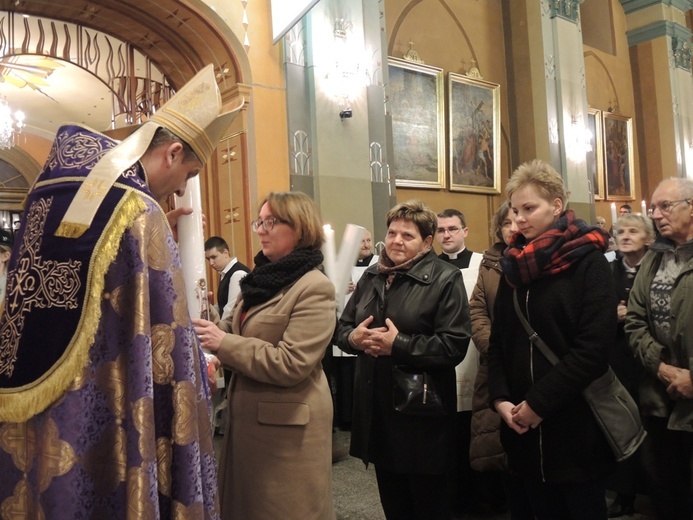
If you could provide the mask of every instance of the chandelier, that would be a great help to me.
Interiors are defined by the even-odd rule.
[[[24,113],[18,110],[13,114],[11,109],[4,97],[0,97],[0,149],[7,149],[18,144],[19,137],[25,125],[24,121],[25,117]]]

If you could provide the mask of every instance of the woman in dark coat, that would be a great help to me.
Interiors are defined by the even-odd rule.
[[[607,352],[616,335],[616,305],[613,278],[604,254],[608,241],[608,234],[576,218],[572,210],[564,210],[568,196],[561,177],[549,164],[536,160],[518,167],[506,187],[519,231],[512,239],[501,261],[504,276],[499,285],[489,346],[489,391],[492,404],[504,420],[500,437],[507,454],[510,468],[523,478],[530,504],[537,519],[607,519],[603,479],[613,467],[614,458],[606,441],[581,393],[584,388],[607,370]],[[554,367],[530,341],[513,305],[513,289],[517,292],[520,311],[560,360]]]
[[[375,467],[382,507],[388,519],[451,519],[448,475],[455,457],[455,425],[456,403],[455,368],[465,356],[470,337],[470,322],[468,305],[460,270],[438,258],[430,247],[437,224],[437,216],[419,201],[409,201],[392,208],[387,216],[388,230],[383,251],[377,264],[368,268],[358,283],[339,321],[336,342],[342,350],[357,355],[354,402],[350,453]],[[441,416],[414,415],[394,410],[393,371],[397,365],[427,375],[430,386],[436,388],[442,402]]]
[[[642,374],[643,368],[628,345],[624,329],[628,298],[637,272],[650,244],[654,241],[655,233],[651,218],[632,213],[628,213],[618,219],[614,227],[614,234],[619,250],[618,258],[611,263],[618,303],[617,307],[618,325],[617,339],[609,350],[609,362],[620,381],[638,403],[638,384]],[[641,449],[635,455],[619,463],[614,474],[607,482],[608,488],[618,492],[614,501],[609,507],[608,512],[609,518],[632,515],[638,487],[641,483],[643,473],[641,459]]]

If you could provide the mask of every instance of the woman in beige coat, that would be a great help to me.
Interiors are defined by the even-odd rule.
[[[320,251],[323,240],[321,221],[317,207],[309,197],[297,192],[271,194],[262,202],[258,220],[253,222],[253,230],[258,233],[263,250],[255,257],[255,269],[241,281],[241,293],[230,319],[216,324],[205,320],[194,320],[203,347],[216,353],[222,364],[234,372],[229,389],[229,420],[226,428],[219,472],[219,483],[222,518],[226,520],[307,519],[335,519],[332,499],[331,454],[333,406],[329,387],[321,365],[321,360],[332,336],[335,323],[335,292],[332,284],[317,268],[324,260]]]

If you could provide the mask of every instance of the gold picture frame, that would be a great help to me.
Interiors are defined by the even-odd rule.
[[[604,159],[602,133],[602,111],[597,109],[588,108],[587,129],[590,135],[586,156],[588,178],[595,200],[603,200],[605,195],[604,186],[604,168],[605,164]]]
[[[444,76],[441,68],[389,57],[388,62],[389,79],[388,92],[388,105],[392,120],[393,148],[393,165],[396,187],[403,187],[440,189],[445,187],[445,141],[444,102]]]
[[[449,142],[449,190],[454,191],[493,194],[500,194],[501,163],[500,158],[500,85],[495,83],[455,73],[449,72],[447,86]]]
[[[632,118],[608,112],[603,112],[603,146],[605,181],[605,192],[607,200],[618,201],[627,201],[634,200],[634,171],[632,123]]]

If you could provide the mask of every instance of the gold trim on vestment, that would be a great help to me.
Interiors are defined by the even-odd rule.
[[[87,277],[87,291],[80,320],[70,343],[61,357],[51,369],[39,379],[23,387],[0,389],[0,421],[23,422],[46,409],[68,390],[75,379],[80,376],[89,359],[89,352],[92,345],[100,322],[102,294],[105,283],[105,276],[118,252],[122,236],[138,216],[147,209],[138,192],[130,191],[121,199],[94,250]]]

